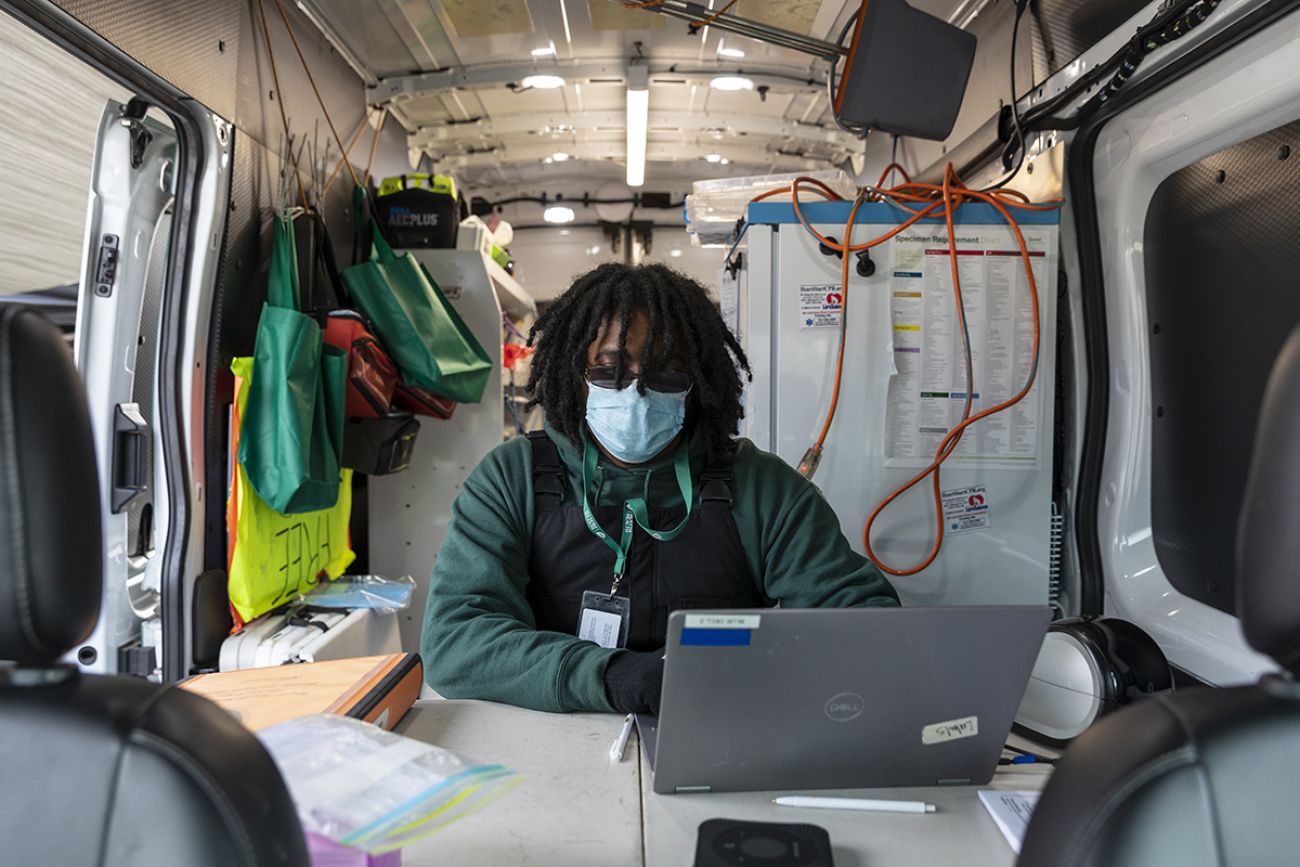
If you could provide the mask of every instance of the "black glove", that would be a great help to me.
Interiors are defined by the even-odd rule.
[[[620,713],[647,713],[657,715],[659,711],[664,667],[663,650],[650,652],[629,651],[617,655],[608,663],[603,679],[606,695],[614,709]]]

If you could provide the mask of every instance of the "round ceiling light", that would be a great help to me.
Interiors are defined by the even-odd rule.
[[[710,82],[711,88],[721,91],[733,92],[744,90],[752,90],[754,85],[751,79],[741,76],[737,76],[725,75],[712,78]]]
[[[570,160],[570,155],[566,152],[557,152],[552,154],[550,158],[553,162],[564,162]]]
[[[572,223],[575,219],[575,213],[572,208],[560,205],[548,206],[544,211],[543,216],[544,221],[548,223],[559,224]]]
[[[710,163],[719,163],[723,161],[723,157],[719,154],[713,153],[715,154],[709,154],[705,156],[706,161]]]
[[[524,77],[521,82],[521,87],[543,90],[555,89],[563,86],[566,82],[564,78],[558,75],[546,74],[537,74]]]

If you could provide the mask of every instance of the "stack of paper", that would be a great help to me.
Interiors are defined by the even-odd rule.
[[[1024,837],[1031,815],[1040,795],[1038,791],[1011,791],[985,790],[978,793],[981,801],[1014,851],[1019,855]]]

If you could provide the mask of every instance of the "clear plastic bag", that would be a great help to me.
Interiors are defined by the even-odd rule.
[[[377,575],[344,575],[334,580],[321,582],[308,593],[299,597],[300,602],[318,608],[349,609],[400,610],[410,606],[415,584],[414,578],[408,575],[397,579],[390,579]]]
[[[519,781],[515,772],[499,764],[481,763],[438,747],[392,733],[348,717],[325,714],[292,719],[256,733],[277,764],[293,798],[304,830],[373,853],[390,852],[481,809]]]

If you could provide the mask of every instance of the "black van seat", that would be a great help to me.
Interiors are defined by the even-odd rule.
[[[1300,789],[1300,686],[1293,678],[1300,670],[1300,531],[1300,331],[1294,331],[1279,355],[1265,391],[1237,536],[1237,612],[1249,645],[1277,661],[1283,671],[1249,687],[1189,689],[1135,704],[1102,720],[1072,744],[1048,783],[1030,823],[1018,863],[1022,867],[1116,867],[1163,865],[1211,867],[1295,864],[1300,856],[1300,824],[1294,816]]]
[[[6,864],[66,864],[307,865],[306,842],[282,778],[258,740],[214,704],[184,691],[135,678],[83,675],[59,659],[90,636],[98,618],[102,587],[102,548],[98,485],[90,425],[81,383],[60,331],[31,308],[0,307],[0,664],[0,832]]]

